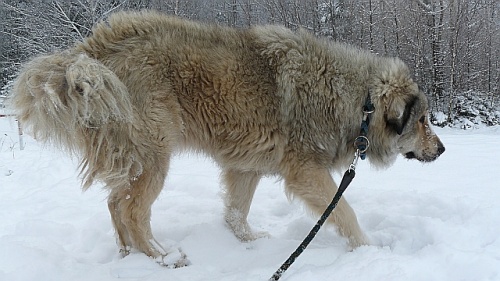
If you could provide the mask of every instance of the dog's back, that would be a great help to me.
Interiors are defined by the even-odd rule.
[[[269,170],[275,169],[281,156],[284,142],[281,132],[283,125],[279,123],[280,107],[276,92],[275,71],[261,54],[254,41],[253,34],[248,30],[239,30],[212,25],[205,25],[152,12],[120,13],[111,16],[108,23],[100,23],[93,31],[93,35],[80,44],[77,49],[100,61],[115,73],[125,84],[137,109],[147,106],[151,99],[164,104],[166,110],[181,115],[183,122],[182,135],[184,140],[177,146],[184,148],[201,150],[213,156],[215,160],[224,165],[232,165],[236,168]]]

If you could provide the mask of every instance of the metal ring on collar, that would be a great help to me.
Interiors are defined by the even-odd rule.
[[[365,153],[370,145],[370,143],[369,139],[365,136],[359,136],[355,139],[354,144],[355,148],[359,150],[360,153]]]

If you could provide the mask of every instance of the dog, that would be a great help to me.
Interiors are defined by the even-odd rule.
[[[283,179],[288,197],[301,200],[315,214],[322,214],[338,188],[330,173],[350,165],[356,150],[353,144],[360,131],[364,106],[367,100],[374,106],[367,137],[371,143],[366,152],[367,158],[375,167],[389,167],[401,155],[424,162],[433,161],[446,150],[432,129],[428,117],[428,103],[425,96],[412,79],[408,68],[400,59],[378,56],[352,46],[318,38],[303,30],[292,31],[283,27],[270,25],[239,29],[199,23],[150,11],[118,12],[94,27],[92,35],[68,49],[37,57],[26,63],[14,83],[11,105],[28,131],[40,141],[51,143],[79,157],[83,188],[87,189],[96,181],[103,182],[109,190],[108,205],[121,253],[126,256],[133,247],[151,257],[161,259],[168,254],[153,237],[150,224],[151,207],[163,187],[172,154],[182,151],[193,151],[207,154],[221,167],[224,190],[225,218],[228,226],[241,241],[251,241],[267,234],[253,232],[247,221],[250,205],[260,178],[265,175],[274,175]],[[370,243],[358,224],[354,211],[342,198],[327,222],[335,226],[352,248]]]

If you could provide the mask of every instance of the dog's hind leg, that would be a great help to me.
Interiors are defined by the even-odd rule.
[[[132,244],[126,225],[122,222],[121,217],[121,210],[120,206],[121,199],[127,196],[123,189],[119,188],[115,188],[117,189],[112,190],[108,198],[108,208],[110,212],[112,221],[114,227],[116,232],[117,242],[120,248],[120,253],[124,256],[128,255],[132,246]]]
[[[108,205],[117,235],[118,242],[120,246],[122,254],[126,256],[132,247],[152,257],[156,257],[165,256],[167,253],[153,237],[150,224],[151,212],[151,207],[162,189],[168,168],[169,160],[167,156],[163,155],[150,156],[157,159],[153,163],[149,163],[144,169],[143,173],[135,179],[131,179],[130,186],[124,187],[115,187],[112,189],[108,199]]]
[[[223,170],[223,177],[225,188],[225,219],[228,225],[234,233],[237,238],[242,241],[251,241],[259,238],[268,236],[268,234],[263,232],[254,233],[251,229],[247,221],[247,218],[250,207],[257,185],[261,177],[258,173],[250,171],[243,171],[231,169]]]
[[[305,167],[303,166],[298,169],[290,172],[285,177],[285,183],[287,192],[292,198],[296,197],[303,201],[312,212],[319,217],[325,210],[333,198],[337,189],[332,177],[327,169],[312,167]],[[340,234],[348,239],[350,247],[355,248],[359,246],[369,244],[358,223],[355,213],[344,198],[342,197],[338,204],[326,222],[336,225]]]

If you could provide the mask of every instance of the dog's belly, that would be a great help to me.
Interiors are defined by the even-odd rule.
[[[211,156],[217,163],[223,167],[229,167],[241,170],[251,170],[266,173],[275,173],[283,156],[284,149],[286,144],[283,134],[277,126],[271,123],[259,124],[250,124],[240,119],[219,123],[215,123],[208,119],[197,120],[192,117],[183,118],[184,124],[184,147],[192,150],[199,151]]]

